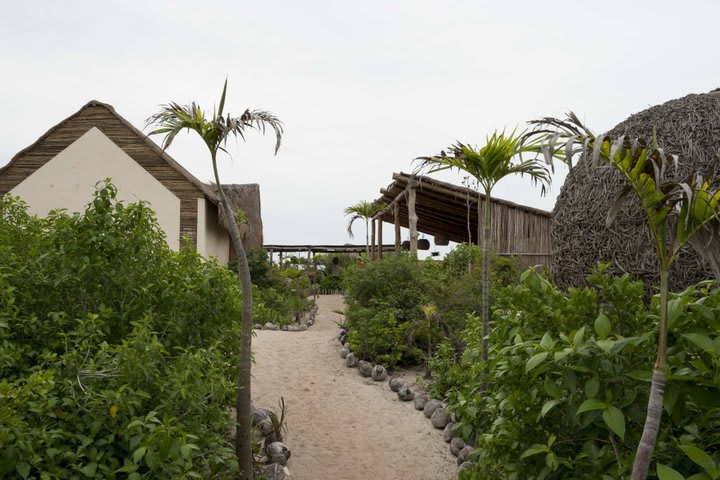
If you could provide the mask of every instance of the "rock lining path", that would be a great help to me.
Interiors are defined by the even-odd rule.
[[[333,311],[343,309],[343,297],[339,295],[319,296],[316,324],[305,332],[258,331],[253,341],[255,360],[252,383],[254,404],[276,410],[281,395],[285,398],[288,430],[284,440],[293,453],[288,465],[294,480],[447,480],[455,478],[455,461],[442,437],[441,431],[433,428],[428,419],[413,407],[413,402],[400,402],[385,382],[375,382],[358,374],[357,369],[346,368],[340,356],[336,322],[343,318]]]

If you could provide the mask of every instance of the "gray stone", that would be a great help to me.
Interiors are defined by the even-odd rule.
[[[464,448],[466,447],[465,441],[458,437],[454,437],[450,442],[450,449],[451,453],[455,456],[458,456],[460,451]]]
[[[358,369],[360,374],[364,377],[368,377],[371,375],[373,367],[371,363],[364,360],[362,360],[358,362]]]
[[[449,444],[450,453],[456,457],[457,457],[460,451],[465,447],[465,443],[460,439],[456,437],[456,438],[452,440]]]
[[[456,432],[453,430],[454,422],[451,421],[444,429],[443,432],[443,439],[445,442],[449,442],[454,438],[456,437]]]
[[[281,331],[289,331],[290,329],[290,325],[284,325],[281,327]]]
[[[286,465],[287,461],[291,456],[291,452],[289,448],[284,443],[280,442],[271,442],[266,448],[266,452],[268,459],[270,463],[276,463],[282,465]]]
[[[413,399],[415,395],[411,388],[408,386],[404,386],[399,389],[398,394],[399,399],[403,401],[408,401],[413,400]]]
[[[387,370],[382,366],[380,365],[376,365],[372,370],[371,375],[374,381],[384,381],[388,376]]]
[[[431,418],[434,412],[439,408],[443,408],[443,404],[439,400],[433,399],[428,400],[423,409],[423,413],[427,418]]]
[[[252,425],[256,425],[260,424],[264,420],[268,420],[270,417],[268,410],[260,407],[252,406]]]
[[[431,418],[431,422],[434,427],[440,429],[444,429],[450,422],[450,416],[445,408],[439,408],[433,412]]]
[[[309,327],[305,324],[304,324],[297,326],[297,331],[306,331],[308,328]]]
[[[358,360],[354,353],[349,353],[345,358],[345,363],[347,367],[353,368],[358,366]]]
[[[472,452],[473,448],[472,446],[467,445],[459,451],[457,461],[457,465],[459,466],[466,461],[468,456]]]
[[[399,379],[395,378],[391,378],[389,381],[389,386],[392,392],[397,392],[404,386],[403,382]]]
[[[343,337],[341,336],[347,335],[347,330],[343,328],[339,329],[338,338]]]
[[[343,345],[345,345],[347,342],[347,336],[345,335],[341,335],[339,339],[340,343]]]
[[[278,331],[278,326],[271,322],[268,322],[264,324],[263,329],[268,330]]]
[[[418,410],[423,410],[429,398],[425,395],[419,395],[415,397],[414,402],[414,407]]]
[[[272,422],[269,418],[264,420],[263,420],[258,424],[258,428],[263,436],[267,436],[274,431],[274,427]]]
[[[278,464],[274,463],[269,465],[265,466],[265,477],[269,480],[293,480],[288,467]]]
[[[347,357],[347,356],[350,352],[350,349],[348,344],[345,344],[340,351],[340,354],[343,359]]]
[[[254,325],[254,329],[258,330],[262,330],[263,329],[263,325],[258,323]]]

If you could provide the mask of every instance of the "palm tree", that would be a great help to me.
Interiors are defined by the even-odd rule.
[[[477,239],[483,238],[482,247],[483,254],[482,263],[482,317],[483,327],[482,358],[485,362],[488,357],[487,339],[489,326],[489,259],[491,236],[491,192],[500,180],[513,174],[528,175],[533,182],[541,184],[541,194],[544,195],[551,181],[549,170],[537,159],[512,161],[515,157],[524,152],[520,136],[516,136],[514,132],[508,135],[496,132],[486,138],[486,144],[480,149],[458,142],[449,148],[449,153],[442,151],[438,155],[416,158],[420,163],[415,173],[425,170],[429,173],[451,169],[468,173],[476,179],[482,191],[478,187],[478,226]],[[484,209],[479,208],[484,197]]]
[[[705,228],[720,215],[720,189],[711,186],[710,182],[697,175],[691,175],[681,181],[668,181],[664,177],[677,162],[677,158],[666,154],[659,148],[654,137],[651,146],[637,140],[632,143],[626,138],[606,137],[596,142],[594,158],[602,157],[620,172],[630,186],[618,197],[608,213],[607,224],[611,223],[629,192],[633,192],[638,199],[642,210],[647,219],[659,263],[660,285],[660,315],[657,357],[654,365],[650,392],[643,433],[636,452],[631,479],[642,480],[646,478],[660,426],[666,380],[666,359],[669,323],[668,306],[669,271],[679,252],[693,236]]]
[[[252,480],[253,476],[251,409],[251,342],[253,319],[251,278],[246,255],[242,242],[235,217],[229,205],[218,174],[217,161],[218,151],[228,152],[225,148],[229,136],[245,138],[246,130],[252,129],[265,133],[267,126],[274,131],[276,137],[275,154],[279,149],[283,130],[281,122],[271,113],[260,110],[246,110],[239,118],[223,113],[226,97],[227,83],[226,79],[223,89],[218,108],[210,117],[194,102],[188,106],[172,103],[162,106],[161,110],[147,120],[147,125],[156,127],[149,135],[164,134],[162,149],[167,149],[172,143],[177,134],[183,130],[194,131],[202,138],[210,153],[217,190],[225,216],[232,242],[238,261],[238,275],[242,289],[241,339],[236,407],[236,454],[243,479]]]
[[[383,203],[376,201],[371,202],[365,201],[360,201],[350,206],[345,209],[345,214],[351,216],[348,222],[347,229],[348,235],[353,238],[352,226],[355,221],[359,219],[364,219],[366,224],[366,254],[369,258],[370,255],[369,248],[370,243],[369,238],[369,222],[374,216],[383,211],[386,207]]]
[[[698,235],[712,235],[720,220],[720,187],[694,173],[681,180],[671,181],[664,177],[678,164],[677,157],[666,154],[658,145],[654,135],[651,144],[641,140],[630,141],[627,137],[613,138],[606,135],[598,139],[571,112],[566,119],[546,118],[533,122],[537,129],[526,136],[529,148],[543,152],[548,159],[559,158],[572,169],[572,158],[579,153],[596,162],[600,159],[609,164],[623,176],[629,186],[616,198],[608,213],[607,224],[611,224],[630,193],[635,195],[646,218],[657,257],[660,280],[660,313],[657,357],[654,366],[643,433],[637,449],[631,479],[644,480],[647,476],[661,421],[666,380],[666,363],[669,322],[668,304],[669,272],[680,250]]]

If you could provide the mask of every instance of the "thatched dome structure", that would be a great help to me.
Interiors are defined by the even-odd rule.
[[[620,175],[609,167],[594,165],[582,158],[569,174],[555,206],[551,232],[553,248],[552,270],[556,281],[564,287],[585,285],[585,277],[598,262],[611,262],[614,273],[628,272],[635,278],[643,280],[649,285],[659,285],[657,262],[650,234],[636,199],[632,198],[610,227],[606,229],[606,218],[609,208],[626,184]],[[684,176],[692,170],[715,179],[720,178],[720,89],[703,94],[693,94],[652,107],[631,116],[607,133],[614,136],[625,135],[650,139],[655,127],[659,144],[666,152],[679,155],[680,166],[677,175]],[[686,247],[681,253],[671,272],[671,289],[677,291],[693,283],[715,277],[710,264],[691,247]],[[716,261],[719,240],[716,232],[705,236],[702,250],[709,252],[714,251]]]

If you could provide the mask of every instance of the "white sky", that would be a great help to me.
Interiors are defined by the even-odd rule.
[[[479,145],[493,129],[521,127],[526,120],[573,110],[596,131],[606,130],[640,109],[691,93],[705,92],[720,86],[719,39],[720,1],[609,1],[597,2],[557,1],[312,1],[67,1],[2,2],[0,17],[0,165],[92,98],[108,103],[139,128],[161,103],[198,101],[211,110],[227,75],[229,88],[226,111],[240,115],[246,107],[270,110],[284,122],[286,132],[279,155],[273,156],[273,136],[248,135],[247,143],[231,144],[232,160],[224,159],[221,172],[222,183],[260,183],[266,243],[348,243],[343,208],[357,201],[376,199],[395,171],[412,171],[412,158],[435,153],[457,140]],[[496,196],[550,210],[565,176],[560,172],[546,198],[525,179],[509,179],[499,185]],[[168,152],[204,182],[212,179],[209,157],[198,137],[181,134]],[[363,224],[357,222],[355,242],[364,243]],[[449,174],[440,178],[460,184],[460,175]],[[384,239],[392,243],[391,226],[386,227]]]

